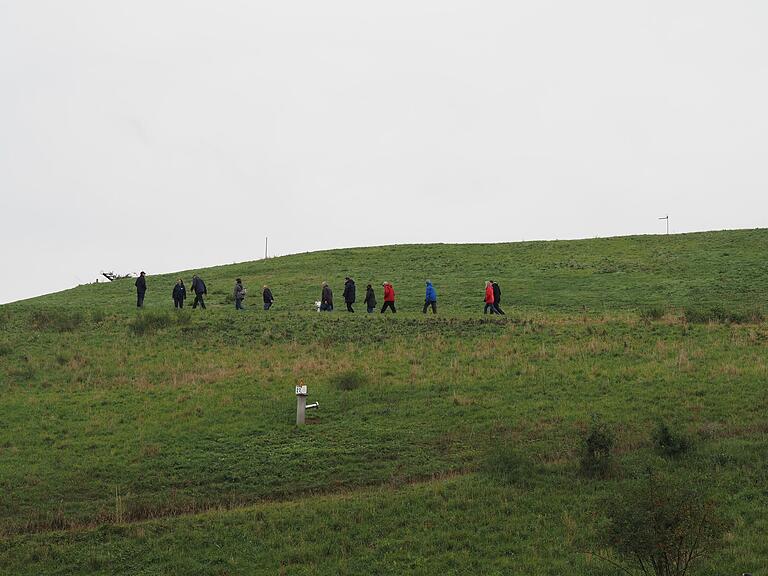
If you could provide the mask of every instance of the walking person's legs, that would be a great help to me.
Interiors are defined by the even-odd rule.
[[[437,312],[437,303],[436,301],[432,301],[431,304],[433,314],[436,314]]]
[[[427,310],[430,304],[426,299],[423,308],[423,313],[426,314],[427,312]]]
[[[350,312],[354,312],[354,311],[352,307],[352,303],[348,302],[346,302],[347,311]]]

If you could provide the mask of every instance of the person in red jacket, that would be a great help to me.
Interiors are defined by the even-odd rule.
[[[392,312],[396,314],[395,301],[395,293],[392,284],[388,282],[383,282],[384,292],[384,305],[382,306],[381,313],[385,312],[387,308],[391,308]]]
[[[485,303],[484,314],[487,314],[490,309],[491,314],[495,314],[494,303],[494,295],[492,283],[490,281],[486,281],[485,290]]]

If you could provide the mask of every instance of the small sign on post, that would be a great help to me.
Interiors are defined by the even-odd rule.
[[[295,387],[295,391],[297,399],[297,403],[296,424],[297,426],[305,424],[305,419],[306,409],[316,408],[320,407],[318,402],[308,405],[306,403],[306,399],[308,395],[307,386],[300,382],[300,384]]]

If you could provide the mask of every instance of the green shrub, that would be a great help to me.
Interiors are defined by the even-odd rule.
[[[91,313],[91,319],[93,323],[100,323],[104,321],[106,317],[106,312],[102,309],[94,309]]]
[[[646,307],[640,310],[640,319],[647,322],[660,320],[666,314],[666,310],[664,306],[660,305],[654,305]]]
[[[129,327],[134,334],[139,335],[150,334],[173,325],[174,319],[172,315],[168,312],[149,311],[140,313],[133,319],[129,323]]]
[[[191,324],[192,316],[190,310],[180,309],[176,314],[176,323],[180,326],[187,326]]]
[[[359,388],[366,383],[367,378],[364,374],[356,370],[349,370],[336,375],[333,378],[333,383],[337,389],[344,391],[351,391]]]
[[[674,457],[684,454],[691,448],[692,442],[689,436],[683,432],[671,428],[667,423],[660,421],[654,431],[653,436],[654,445],[659,452],[665,456]]]
[[[613,448],[615,444],[615,437],[613,432],[606,424],[594,421],[587,435],[584,440],[584,445],[581,458],[581,469],[587,475],[593,477],[603,477],[608,475],[613,464]]]
[[[80,311],[70,311],[59,309],[37,309],[32,314],[32,325],[39,330],[52,330],[60,332],[69,332],[74,330],[82,324],[83,316]]]
[[[536,475],[535,467],[531,460],[511,446],[502,442],[500,443],[495,443],[487,452],[483,462],[482,468],[487,474],[501,478],[506,483],[513,484],[517,486],[530,486]]]
[[[721,306],[707,307],[686,307],[683,312],[685,320],[690,323],[732,323],[736,324],[753,323],[758,323],[764,321],[764,315],[761,309],[757,308],[727,310]]]
[[[5,342],[0,342],[0,356],[6,356],[11,354],[13,350],[12,346],[9,344]]]
[[[716,502],[707,495],[701,482],[693,482],[687,477],[662,477],[649,471],[645,478],[633,481],[617,492],[606,505],[608,520],[599,536],[600,544],[614,550],[620,560],[612,564],[619,564],[625,573],[654,574],[658,576],[680,576],[690,572],[691,566],[721,545],[727,526],[723,518],[719,515]]]

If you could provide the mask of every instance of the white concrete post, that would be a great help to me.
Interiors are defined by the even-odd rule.
[[[296,386],[297,405],[296,422],[297,426],[306,424],[305,423],[306,399],[307,395],[307,386],[302,384]]]

